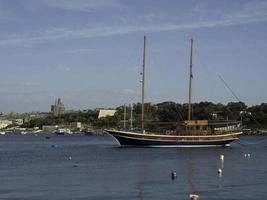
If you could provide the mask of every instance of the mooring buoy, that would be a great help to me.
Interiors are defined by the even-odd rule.
[[[222,170],[220,167],[217,171],[218,175],[221,176],[223,171]]]
[[[171,175],[172,180],[176,179],[177,177],[177,176],[176,172],[172,172]]]
[[[250,158],[251,156],[251,154],[249,153],[247,153],[245,154],[244,155],[245,158]]]
[[[189,198],[190,196],[190,200],[198,200],[199,199],[199,195],[194,194],[190,194]]]

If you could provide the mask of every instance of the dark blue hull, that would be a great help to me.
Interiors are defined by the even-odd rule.
[[[156,139],[135,137],[131,135],[127,136],[124,132],[121,136],[119,132],[110,131],[106,131],[114,137],[121,146],[132,146],[139,147],[137,146],[143,147],[141,146],[161,147],[202,147],[223,146],[227,146],[232,142],[238,139],[239,138],[233,138],[233,137],[221,139],[217,139],[215,138],[211,140],[188,140],[176,139],[170,140],[160,139],[154,138]]]
[[[112,136],[115,137],[118,142],[123,146],[225,146],[229,144],[235,140],[231,139],[233,140],[214,141],[163,141],[143,140],[130,138],[126,138],[118,136]]]

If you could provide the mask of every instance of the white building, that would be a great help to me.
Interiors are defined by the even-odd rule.
[[[115,116],[113,115],[117,112],[116,111],[115,109],[100,109],[99,112],[98,119],[104,117],[111,116]]]
[[[0,129],[3,129],[12,124],[12,121],[8,120],[1,120],[0,118]]]
[[[42,128],[43,132],[51,132],[57,129],[58,129],[58,125],[44,125]]]

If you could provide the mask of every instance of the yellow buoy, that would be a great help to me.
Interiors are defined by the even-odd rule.
[[[224,155],[222,155],[224,154],[220,155],[220,160],[223,161],[224,161]]]

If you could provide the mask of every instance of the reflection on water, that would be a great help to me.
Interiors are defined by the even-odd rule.
[[[143,200],[144,200],[144,193],[143,188],[143,184],[140,184],[137,186],[138,190],[138,197],[137,195],[138,199]]]
[[[197,194],[198,192],[196,188],[196,186],[193,181],[194,168],[194,164],[191,159],[187,158],[186,160],[187,170],[187,181],[189,185],[191,193],[193,194]]]

